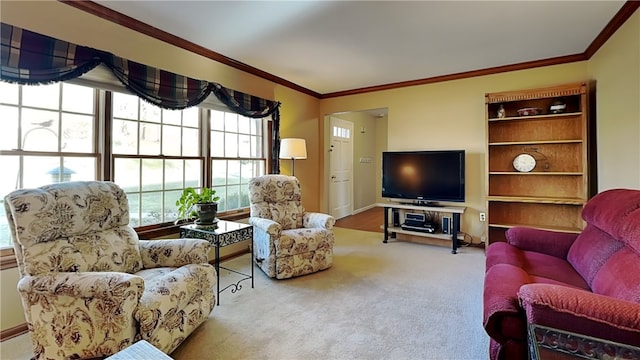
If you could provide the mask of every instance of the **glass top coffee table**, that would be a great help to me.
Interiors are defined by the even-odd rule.
[[[241,282],[250,279],[252,289],[254,286],[254,270],[253,247],[253,226],[249,224],[220,220],[215,225],[199,225],[193,224],[185,225],[180,227],[180,238],[194,238],[207,240],[212,244],[215,250],[215,255],[214,264],[217,275],[217,304],[220,305],[220,293],[230,288],[232,293],[242,289]],[[251,240],[251,255],[250,259],[251,263],[251,275],[247,274],[225,267],[220,267],[220,248],[226,246],[240,242],[240,241]],[[220,270],[221,268],[241,276],[239,280],[221,289],[220,288]]]

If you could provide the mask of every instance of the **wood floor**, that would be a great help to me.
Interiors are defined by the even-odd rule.
[[[352,215],[337,220],[335,226],[345,228],[360,230],[383,233],[381,226],[384,221],[384,208],[380,207],[374,207],[374,208]]]

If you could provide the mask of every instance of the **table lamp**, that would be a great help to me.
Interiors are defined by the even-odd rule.
[[[295,159],[307,159],[306,144],[305,139],[295,138],[286,138],[281,140],[280,154],[279,157],[281,159],[292,159],[292,176],[295,176]]]

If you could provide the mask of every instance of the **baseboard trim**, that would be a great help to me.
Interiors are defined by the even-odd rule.
[[[1,331],[0,334],[0,341],[3,341],[28,333],[28,328],[27,323],[24,323],[17,326],[7,329]]]
[[[353,211],[352,215],[354,215],[371,209],[376,207],[376,204],[372,204],[358,209]]]

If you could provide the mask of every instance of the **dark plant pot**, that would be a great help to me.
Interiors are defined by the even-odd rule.
[[[198,220],[196,220],[196,224],[209,225],[216,223],[216,217],[217,213],[218,203],[202,203],[200,204],[195,204],[195,210],[197,214]]]

